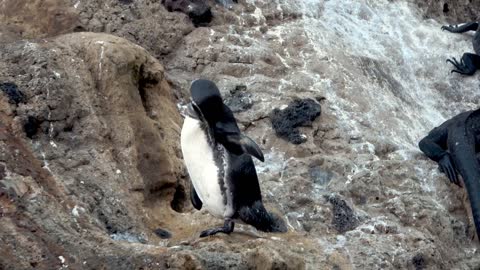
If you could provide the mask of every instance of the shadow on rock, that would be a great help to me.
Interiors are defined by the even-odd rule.
[[[188,15],[195,27],[201,26],[205,26],[212,21],[213,16],[211,10],[206,1],[200,0],[162,0],[162,3],[169,12],[181,12]]]

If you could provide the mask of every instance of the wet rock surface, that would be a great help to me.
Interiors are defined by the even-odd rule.
[[[372,1],[240,1],[230,9],[223,7],[230,1],[208,1],[214,18],[208,27],[195,27],[185,14],[167,11],[159,1],[21,1],[5,0],[1,14],[0,82],[14,83],[25,96],[25,101],[10,103],[8,95],[0,94],[0,254],[0,268],[11,269],[103,269],[225,269],[475,269],[480,266],[479,245],[475,239],[465,191],[451,186],[435,165],[418,151],[416,144],[430,129],[463,110],[473,109],[480,104],[477,75],[467,78],[450,74],[445,58],[471,50],[471,36],[450,35],[440,30],[441,25],[473,19],[480,2]],[[284,234],[263,234],[248,226],[237,225],[233,234],[197,239],[200,231],[224,223],[203,211],[193,211],[188,200],[188,180],[179,149],[179,133],[182,122],[175,104],[188,101],[188,86],[195,78],[207,78],[215,81],[233,109],[243,131],[260,145],[265,155],[266,163],[256,163],[265,204],[268,209],[284,216],[290,232]],[[275,135],[269,116],[274,108],[286,108],[295,99],[320,101],[322,112],[307,125],[297,127],[303,141],[297,145]],[[88,31],[109,33],[115,35],[93,34]],[[80,33],[56,36],[68,32]]]

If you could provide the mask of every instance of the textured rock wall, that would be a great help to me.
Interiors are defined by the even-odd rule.
[[[480,5],[480,1],[476,0],[452,1],[442,1],[428,0],[426,1],[411,1],[416,4],[424,11],[427,18],[443,19],[447,21],[452,24],[461,23],[467,21],[479,21],[479,16],[477,12],[478,8]]]
[[[453,187],[416,148],[416,143],[427,131],[460,111],[479,105],[478,76],[466,78],[450,74],[444,59],[471,50],[471,36],[451,34],[439,31],[442,24],[474,19],[477,1],[438,2],[420,1],[241,1],[229,11],[210,0],[215,18],[209,27],[195,28],[184,14],[167,12],[158,1],[139,0],[135,1],[23,1],[5,0],[0,3],[0,38],[0,83],[14,82],[25,96],[25,101],[12,105],[5,94],[0,95],[0,254],[0,268],[11,269],[51,268],[90,269],[174,268],[180,269],[475,269],[480,266],[478,241],[472,241],[473,233],[465,191]],[[200,77],[215,80],[230,105],[234,107],[242,129],[260,144],[267,162],[256,164],[267,208],[284,215],[291,231],[286,234],[260,234],[249,227],[240,225],[232,235],[198,240],[200,230],[222,224],[204,211],[193,211],[184,193],[189,191],[178,145],[181,122],[174,103],[185,102],[190,81]],[[302,143],[295,145],[275,135],[269,116],[275,108],[284,109],[295,99],[306,99],[321,105],[322,115],[298,129]],[[163,240],[152,232],[159,227],[171,232],[172,238]],[[53,37],[71,31],[107,32],[134,42],[103,34],[80,33]],[[443,12],[446,2],[450,11]]]
[[[96,268],[108,262],[91,260],[98,251],[100,258],[107,260],[107,253],[95,247],[95,243],[115,244],[109,238],[117,238],[139,243],[154,242],[153,229],[165,222],[158,212],[162,209],[169,209],[179,180],[183,173],[177,140],[180,121],[169,87],[165,80],[163,67],[142,48],[119,38],[107,35],[86,33],[62,36],[50,41],[40,43],[24,41],[9,44],[0,52],[2,81],[14,82],[26,97],[25,102],[13,106],[2,95],[2,173],[1,182],[6,209],[2,204],[2,238],[2,254],[12,254],[16,261],[2,257],[5,269],[35,266],[46,269],[63,264],[60,255],[67,261],[63,265]],[[36,119],[37,124],[29,139],[23,131],[29,117]],[[118,258],[123,252],[118,248]]]

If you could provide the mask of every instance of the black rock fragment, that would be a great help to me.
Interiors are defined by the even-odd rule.
[[[172,234],[169,232],[163,229],[159,228],[158,228],[154,230],[154,232],[159,238],[164,239],[168,239],[172,237]]]
[[[350,208],[344,200],[336,196],[326,196],[327,201],[331,203],[333,207],[333,215],[332,224],[337,231],[341,233],[355,229],[359,223],[359,221],[353,210]]]
[[[427,268],[427,262],[425,259],[424,255],[420,253],[417,253],[412,259],[413,266],[415,267],[415,270],[422,270]]]
[[[208,5],[206,0],[162,0],[162,3],[169,12],[181,12],[188,15],[195,27],[204,26],[208,25],[212,21],[213,17],[210,6]]]
[[[18,105],[20,103],[24,103],[26,102],[26,98],[24,94],[19,90],[16,84],[10,82],[6,82],[4,83],[0,83],[0,89],[7,95],[9,99],[9,103]]]
[[[306,138],[301,135],[298,127],[305,126],[311,126],[312,122],[321,114],[321,106],[315,101],[311,99],[296,99],[288,105],[288,107],[282,110],[276,108],[269,115],[273,128],[278,136],[287,140],[294,144],[300,144],[306,141]]]
[[[37,134],[38,129],[40,125],[40,121],[38,121],[35,117],[31,116],[28,116],[27,121],[25,122],[23,127],[27,137],[31,139],[33,138],[33,136]]]

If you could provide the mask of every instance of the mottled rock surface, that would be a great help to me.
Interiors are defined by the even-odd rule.
[[[480,4],[480,0],[457,1],[445,0],[441,1],[435,0],[418,1],[411,1],[417,4],[425,13],[426,18],[441,18],[446,20],[452,24],[456,24],[465,22],[470,21],[478,21],[480,18],[480,16],[477,11]]]
[[[170,89],[164,78],[164,68],[142,48],[123,39],[107,35],[83,33],[63,36],[41,43],[22,41],[7,45],[0,53],[1,81],[14,81],[26,96],[26,103],[9,104],[6,97],[2,95],[1,112],[1,163],[3,172],[0,182],[3,191],[1,227],[2,254],[19,255],[3,257],[0,264],[6,269],[18,269],[33,266],[46,269],[69,265],[74,268],[88,267],[97,268],[108,264],[109,251],[94,248],[97,244],[113,245],[112,249],[132,258],[128,247],[115,247],[116,243],[109,238],[129,235],[130,242],[147,243],[157,239],[152,230],[166,222],[153,208],[169,208],[183,171],[177,142],[180,120]],[[150,260],[163,261],[149,254]],[[98,254],[100,261],[90,260]],[[164,252],[158,249],[159,257]]]
[[[240,1],[227,10],[215,1],[209,1],[214,17],[209,27],[195,28],[185,14],[166,11],[159,0],[46,1],[6,0],[0,3],[0,83],[14,83],[25,96],[25,102],[10,103],[8,95],[0,93],[0,254],[0,268],[10,269],[53,268],[88,269],[226,269],[475,269],[480,267],[479,240],[472,240],[474,233],[464,190],[451,186],[434,164],[418,151],[416,144],[431,128],[463,110],[472,109],[479,105],[478,75],[469,78],[450,74],[445,59],[471,50],[471,34],[457,35],[440,31],[441,25],[475,19],[479,1]],[[188,200],[187,178],[179,150],[179,132],[182,122],[174,103],[187,101],[188,86],[194,78],[206,78],[216,81],[229,104],[234,107],[241,127],[264,151],[266,162],[256,164],[267,208],[284,215],[290,230],[287,234],[262,234],[247,226],[238,225],[234,234],[198,239],[198,232],[223,223],[203,211],[193,211]],[[323,113],[309,125],[298,127],[306,142],[295,145],[275,135],[269,115],[274,108],[283,108],[296,99],[318,100]],[[103,34],[83,33],[56,35],[76,31],[106,32],[129,40]]]

